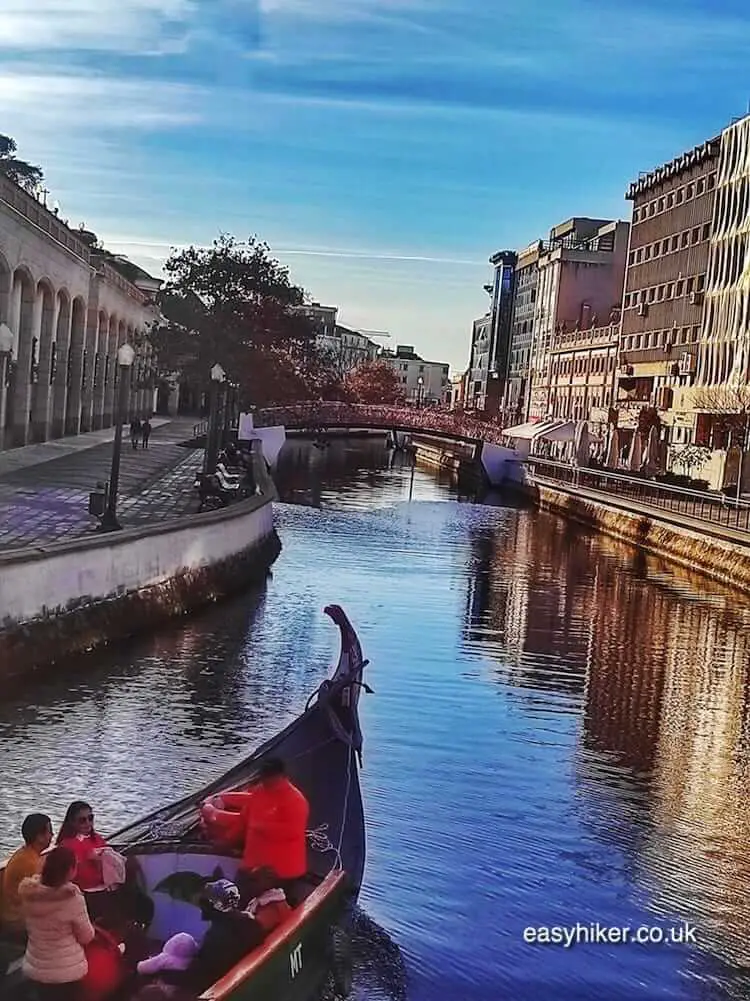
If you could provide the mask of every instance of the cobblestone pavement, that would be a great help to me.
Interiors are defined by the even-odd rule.
[[[112,449],[113,429],[92,433],[0,453],[0,552],[88,534],[96,528],[97,522],[88,513],[89,492],[100,482],[109,478]],[[178,516],[197,511],[198,501],[193,487],[194,475],[204,459],[202,450],[183,447],[191,439],[194,420],[180,418],[169,421],[152,422],[154,428],[148,449],[134,450],[124,435],[120,476],[118,514],[124,527]]]

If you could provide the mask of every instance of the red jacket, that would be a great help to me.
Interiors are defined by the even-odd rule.
[[[216,822],[222,826],[236,824],[237,814],[229,811],[239,811],[243,819],[245,835],[242,867],[250,869],[269,866],[281,879],[295,879],[307,873],[307,843],[306,834],[309,811],[308,799],[284,776],[268,783],[256,785],[246,792],[224,794],[222,798],[228,811],[217,811]]]
[[[101,861],[95,853],[96,850],[106,847],[107,841],[100,835],[95,833],[89,836],[81,837],[75,835],[61,839],[59,844],[71,850],[77,858],[77,871],[74,881],[82,891],[88,890],[102,886],[102,870]]]

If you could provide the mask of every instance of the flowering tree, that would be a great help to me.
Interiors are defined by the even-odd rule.
[[[405,395],[397,373],[389,363],[381,358],[365,362],[348,373],[344,380],[344,388],[347,398],[353,403],[387,404],[404,403]]]

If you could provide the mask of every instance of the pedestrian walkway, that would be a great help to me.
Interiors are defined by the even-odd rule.
[[[114,428],[0,452],[0,551],[38,545],[90,533],[99,523],[88,514],[89,492],[109,478]],[[184,447],[192,438],[194,418],[159,419],[152,420],[153,431],[148,449],[133,449],[128,437],[124,436],[120,472],[118,514],[125,527],[176,517],[196,511],[199,504],[192,484],[203,459],[203,450]]]

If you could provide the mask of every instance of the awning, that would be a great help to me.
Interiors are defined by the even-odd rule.
[[[502,431],[502,436],[523,440],[533,441],[540,439],[561,442],[573,441],[575,439],[576,423],[572,421],[556,419],[558,420],[547,420],[515,426]]]
[[[575,440],[576,430],[576,422],[572,421],[559,420],[544,422],[544,426],[537,425],[538,429],[537,433],[533,436],[535,440],[540,439],[555,442],[567,442]]]
[[[508,437],[526,440],[531,440],[535,437],[535,433],[542,425],[542,423],[528,423],[501,430],[502,437]]]

